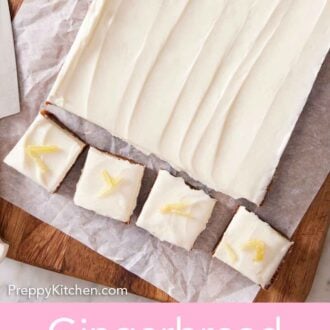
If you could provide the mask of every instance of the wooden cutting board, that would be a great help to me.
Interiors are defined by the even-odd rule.
[[[108,260],[67,235],[35,218],[0,198],[0,236],[10,244],[9,257],[22,262],[97,283],[113,287],[126,287],[128,291],[138,295],[164,302],[170,302],[175,301],[164,292],[113,262]],[[256,299],[257,302],[301,302],[305,300],[311,288],[329,225],[330,215],[330,176],[328,176],[304,217],[294,236],[295,246],[280,270],[272,287],[268,291],[261,290]],[[23,0],[10,0],[12,16],[16,13]]]

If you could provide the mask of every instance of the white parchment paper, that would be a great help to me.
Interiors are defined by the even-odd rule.
[[[174,298],[180,301],[212,301],[225,302],[232,301],[251,302],[258,291],[258,287],[235,271],[219,261],[212,259],[211,254],[239,203],[225,195],[208,191],[218,201],[211,220],[206,229],[199,237],[192,251],[188,253],[184,250],[159,241],[141,229],[136,227],[134,223],[159,169],[164,168],[176,174],[169,165],[152,156],[148,157],[121,141],[113,137],[106,131],[58,108],[49,105],[48,109],[53,112],[72,130],[87,142],[101,148],[130,158],[148,165],[135,217],[129,226],[100,216],[73,205],[72,198],[79,175],[84,162],[85,154],[81,156],[65,180],[56,194],[51,195],[4,164],[2,160],[19,139],[33,119],[47,95],[79,28],[91,0],[25,0],[14,22],[18,66],[21,97],[21,114],[0,120],[0,196],[66,233],[108,258],[116,262],[165,291]],[[251,205],[247,205],[283,233],[291,236],[326,176],[330,167],[330,60],[329,55],[322,68],[306,106],[282,158],[263,206],[256,209]],[[190,183],[197,187],[204,188],[183,174],[179,173]]]

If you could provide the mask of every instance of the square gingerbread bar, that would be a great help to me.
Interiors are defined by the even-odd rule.
[[[254,213],[247,211],[244,207],[240,207],[230,223],[215,251],[214,256],[264,288],[270,284],[272,279],[284,257],[293,243],[279,233],[268,224],[260,219]]]
[[[22,137],[5,158],[4,162],[42,187],[51,193],[55,192],[73,165],[86,144],[80,140],[67,129],[63,127],[48,113],[44,111],[39,113]]]
[[[166,241],[187,250],[191,250],[195,241],[199,235],[205,228],[213,210],[216,201],[200,190],[193,189],[186,185],[182,178],[172,176],[167,171],[161,170],[156,180],[137,222],[137,226],[143,228],[162,241]]]
[[[128,222],[137,204],[137,198],[141,187],[141,183],[144,171],[144,166],[134,163],[122,158],[117,157],[109,153],[101,151],[92,147],[89,150],[85,164],[75,192],[74,203],[79,206],[93,211],[98,214],[117,220],[124,222]]]

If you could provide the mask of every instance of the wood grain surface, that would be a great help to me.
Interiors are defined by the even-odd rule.
[[[124,287],[135,294],[165,302],[173,302],[174,300],[164,292],[129,272],[120,266],[106,259],[77,241],[19,209],[0,198],[0,236],[10,243],[9,257],[19,261],[82,279],[113,287]],[[283,265],[280,269],[273,284],[269,290],[261,290],[255,301],[260,302],[301,302],[305,300],[311,288],[329,225],[330,217],[330,176],[328,176],[304,217],[294,236],[295,245]],[[17,12],[23,0],[10,0],[12,16]]]

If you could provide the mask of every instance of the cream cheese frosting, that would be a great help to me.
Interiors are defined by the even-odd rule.
[[[26,176],[50,192],[54,192],[62,182],[66,175],[73,165],[85,146],[85,144],[67,130],[61,127],[53,120],[39,113],[22,137],[5,158],[4,162],[22,174]]]
[[[266,223],[258,218],[258,216],[251,212],[248,212],[244,207],[240,207],[228,227],[215,251],[214,256],[235,269],[254,282],[266,288],[270,283],[282,260],[293,243],[280,234]]]
[[[47,100],[98,125],[147,153],[152,153],[211,188],[237,198],[245,198],[257,204],[262,202],[281,156],[302,110],[314,81],[330,45],[330,2],[326,0],[315,0],[312,7],[309,0],[204,0],[181,0],[173,1],[151,0],[140,1],[120,0],[99,0],[93,2]]]
[[[7,254],[9,247],[9,245],[4,242],[0,239],[0,263],[4,260]]]
[[[84,167],[81,176],[77,185],[74,197],[74,204],[93,211],[101,215],[109,217],[124,222],[128,222],[137,204],[137,198],[141,187],[141,183],[144,171],[144,166],[138,164],[132,163],[127,160],[119,158],[108,153],[100,151],[90,146]]]
[[[211,216],[216,201],[200,190],[193,189],[186,185],[182,178],[173,176],[166,171],[162,170],[159,173],[136,224],[140,227],[146,230],[159,239],[189,250],[191,250],[197,237],[205,228],[208,221]]]

